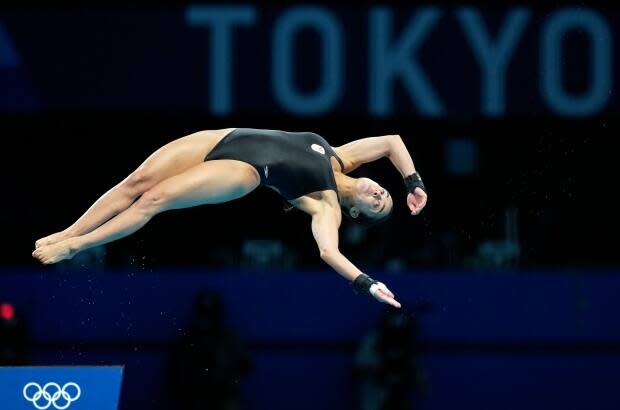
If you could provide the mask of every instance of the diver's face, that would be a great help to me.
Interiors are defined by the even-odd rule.
[[[393,203],[392,198],[388,191],[372,180],[368,178],[359,178],[356,182],[356,190],[354,200],[354,205],[359,211],[361,213],[371,218],[379,218],[390,213]]]

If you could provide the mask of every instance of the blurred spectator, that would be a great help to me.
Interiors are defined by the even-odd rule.
[[[235,332],[225,326],[223,304],[218,294],[212,291],[202,291],[195,299],[193,317],[189,327],[173,348],[167,376],[172,395],[179,404],[178,408],[190,410],[236,410],[242,408],[240,389],[240,381],[252,368],[250,357]]]
[[[282,270],[293,269],[296,262],[294,256],[295,252],[287,247],[283,241],[270,239],[247,239],[242,242],[241,259],[241,267],[249,269],[277,269]]]
[[[417,356],[419,352],[419,344],[417,336],[417,326],[410,314],[397,309],[391,309],[382,318],[378,328],[366,336],[362,341],[357,352],[356,363],[356,374],[359,382],[360,392],[360,402],[359,409],[364,410],[408,410],[416,408],[414,404],[421,385],[417,363]]]
[[[487,268],[504,270],[518,268],[521,254],[521,247],[519,239],[518,218],[519,213],[517,207],[510,207],[504,210],[503,233],[501,238],[496,240],[485,240],[479,243],[477,253],[465,261],[466,265],[476,268]]]
[[[12,305],[8,303],[0,303],[0,366],[6,366],[25,365],[27,360],[26,356],[28,341],[27,328],[23,318],[18,313]]]

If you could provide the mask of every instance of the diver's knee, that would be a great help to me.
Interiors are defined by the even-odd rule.
[[[143,193],[140,197],[136,203],[138,210],[147,215],[152,216],[164,210],[171,199],[171,194],[161,189],[150,189]]]
[[[122,183],[122,187],[127,194],[135,197],[141,195],[151,188],[153,184],[154,180],[153,173],[146,168],[138,168],[127,177]]]

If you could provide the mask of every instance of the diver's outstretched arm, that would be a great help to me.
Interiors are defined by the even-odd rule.
[[[382,283],[374,280],[367,275],[363,273],[340,252],[338,248],[338,229],[341,219],[340,208],[323,202],[312,215],[312,231],[320,251],[320,255],[323,260],[342,276],[351,282],[356,292],[361,293],[368,293],[383,303],[387,303],[397,308],[401,307],[400,303],[394,299],[394,294]]]

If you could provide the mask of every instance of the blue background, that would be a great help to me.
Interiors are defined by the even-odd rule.
[[[350,371],[360,339],[373,328],[385,308],[351,292],[347,285],[333,272],[165,272],[140,275],[132,271],[95,274],[89,272],[45,274],[34,271],[4,274],[0,299],[10,297],[26,315],[35,343],[31,359],[38,363],[77,364],[102,364],[120,361],[126,365],[121,408],[136,408],[148,403],[150,408],[169,408],[163,371],[169,359],[167,349],[189,320],[192,297],[199,288],[220,291],[226,305],[227,319],[251,348],[256,368],[244,383],[247,409],[297,408],[304,409],[356,408],[356,384]],[[423,342],[421,368],[431,388],[423,408],[508,409],[591,408],[616,410],[620,403],[615,391],[618,381],[620,327],[613,325],[620,307],[617,296],[620,279],[611,272],[590,272],[587,276],[532,272],[516,276],[508,272],[498,276],[463,272],[413,272],[401,275],[376,273],[376,278],[390,284],[404,308],[418,318]],[[427,313],[414,313],[419,303],[431,304]]]

